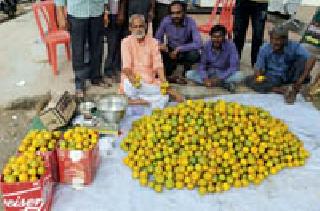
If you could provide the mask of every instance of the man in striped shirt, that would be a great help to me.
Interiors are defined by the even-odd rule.
[[[101,70],[103,47],[104,26],[108,24],[108,15],[107,6],[108,0],[54,0],[57,7],[57,17],[59,28],[65,30],[69,28],[72,42],[72,62],[75,75],[76,97],[79,99],[84,99],[85,79],[90,79],[91,83],[98,86],[105,85],[102,79]],[[89,47],[89,55],[90,61],[88,66],[85,62],[84,57],[85,45],[88,41]],[[68,19],[65,15],[65,7],[67,7]]]

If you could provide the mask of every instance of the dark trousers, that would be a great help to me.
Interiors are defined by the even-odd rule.
[[[246,36],[246,32],[248,27],[249,21],[249,17],[251,17],[252,27],[253,28],[252,33],[251,59],[251,65],[254,66],[260,46],[262,45],[264,38],[265,21],[267,16],[268,3],[259,3],[248,0],[236,0],[235,16],[234,37],[234,41],[238,51],[240,58],[244,45]]]
[[[121,27],[116,24],[116,19],[117,15],[109,15],[109,24],[108,26],[105,30],[105,34],[107,37],[108,50],[107,55],[105,62],[104,72],[106,76],[114,76],[121,71],[121,57],[120,48],[122,36],[123,31]]]
[[[94,80],[101,79],[101,70],[103,50],[103,39],[104,25],[103,16],[86,18],[79,18],[73,17],[69,15],[68,18],[69,23],[72,46],[72,60],[73,68],[75,75],[75,84],[77,90],[84,90],[85,80],[87,79]],[[89,50],[89,63],[85,62],[85,46],[87,42]]]
[[[162,56],[164,64],[166,76],[170,76],[177,67],[178,64],[184,65],[184,72],[192,67],[190,66],[198,62],[200,58],[200,54],[198,50],[193,50],[191,51],[178,53],[177,58],[176,60],[171,59],[169,53],[167,52],[162,52]]]
[[[164,4],[156,2],[155,9],[155,16],[154,16],[152,24],[153,24],[153,35],[155,35],[157,30],[159,27],[162,20],[165,16],[169,15],[169,4]]]
[[[290,69],[286,72],[284,77],[276,76],[274,76],[266,74],[266,78],[263,82],[259,83],[255,83],[255,77],[253,76],[249,76],[246,80],[246,82],[247,86],[260,93],[266,93],[272,91],[273,86],[274,87],[279,87],[286,84],[292,84],[294,83],[300,78],[304,71],[305,67],[306,59],[302,58],[298,59],[292,64]],[[311,81],[310,76],[307,76],[303,83],[308,83]]]

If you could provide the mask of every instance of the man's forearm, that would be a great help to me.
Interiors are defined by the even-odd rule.
[[[56,8],[57,12],[57,16],[60,17],[65,17],[65,6],[57,6]]]
[[[159,68],[157,72],[158,72],[158,76],[160,80],[161,81],[165,81],[166,79],[164,72],[164,69],[163,68]]]
[[[155,0],[151,0],[151,3],[149,12],[150,12],[154,13],[155,9]]]
[[[125,15],[125,11],[127,2],[127,0],[120,0],[118,12],[118,14],[124,16]]]
[[[307,61],[306,61],[304,70],[302,74],[295,84],[296,89],[300,89],[300,87],[301,85],[310,74],[310,73],[312,70],[316,62],[316,58],[314,57],[309,58]]]

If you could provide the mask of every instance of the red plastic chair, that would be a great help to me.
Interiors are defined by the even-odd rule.
[[[226,27],[229,39],[233,38],[232,37],[233,27],[234,23],[233,10],[235,6],[235,0],[227,0],[224,5],[222,9],[222,11],[220,15],[220,24],[225,26]]]
[[[207,23],[203,25],[198,26],[198,29],[200,32],[208,34],[214,24],[218,24],[218,23],[225,26],[227,30],[228,36],[231,40],[232,37],[234,17],[233,19],[233,11],[235,4],[235,0],[216,0],[215,4],[213,8]],[[217,16],[218,14],[218,9],[221,4],[221,10],[219,18],[219,20]]]
[[[70,50],[70,34],[66,31],[62,30],[58,30],[56,19],[55,10],[55,5],[53,1],[43,1],[32,4],[33,10],[37,26],[40,32],[41,39],[46,45],[49,63],[52,67],[55,76],[58,74],[57,63],[57,44],[64,44],[66,52],[67,58],[70,62],[71,55]],[[45,33],[44,27],[41,21],[42,16],[48,32]]]

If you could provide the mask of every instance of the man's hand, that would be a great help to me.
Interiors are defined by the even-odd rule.
[[[218,86],[221,80],[218,78],[210,78],[210,79],[208,78],[206,79],[204,79],[204,85],[207,87],[211,87]]]
[[[148,12],[148,22],[151,22],[153,20],[154,16],[154,11],[152,10]]]
[[[123,14],[121,13],[117,15],[116,22],[118,26],[122,26],[124,23],[124,19],[125,19]]]
[[[207,78],[208,79],[204,79],[204,85],[207,87],[212,87],[212,85],[211,80]]]
[[[160,51],[164,52],[168,52],[168,48],[167,45],[163,44],[160,44],[159,47]]]
[[[176,48],[175,50],[171,52],[169,56],[170,56],[171,59],[176,60],[177,58],[177,56],[179,52]]]
[[[135,76],[132,74],[128,74],[127,77],[130,83],[133,84],[136,82]]]
[[[256,70],[254,73],[255,78],[257,78],[259,76],[264,75],[264,71],[260,70]]]
[[[104,16],[104,26],[107,27],[109,23],[109,16],[107,11],[105,11]]]

